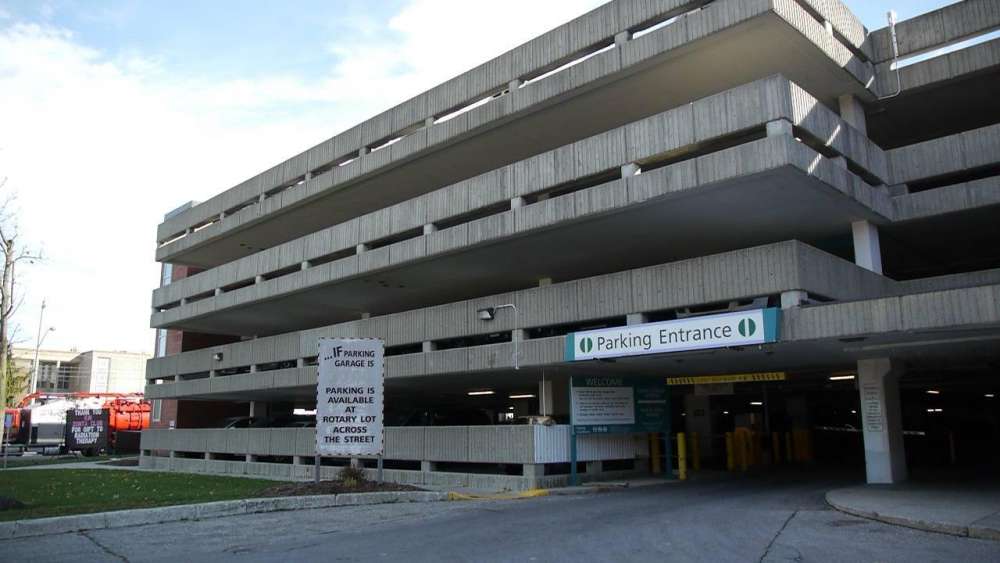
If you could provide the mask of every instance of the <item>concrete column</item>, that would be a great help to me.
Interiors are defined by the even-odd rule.
[[[367,249],[367,245],[363,244],[358,244],[356,247],[356,254],[360,255],[364,253]]]
[[[540,381],[538,394],[540,414],[548,416],[569,414],[569,380],[568,376],[547,376],[544,381]]]
[[[793,126],[788,120],[781,119],[780,119],[766,123],[766,133],[768,137],[785,135],[793,136]]]
[[[306,367],[306,362],[304,358],[298,358],[296,361],[296,366],[297,368],[301,368]]]
[[[855,263],[860,266],[871,271],[879,274],[883,273],[879,236],[877,226],[867,221],[859,221],[852,223],[852,228]]]
[[[856,129],[867,135],[866,115],[863,106],[855,96],[850,94],[846,94],[839,97],[838,100],[841,118]]]
[[[214,459],[214,455],[213,454],[209,452],[205,452],[204,455],[204,460],[209,461]]]
[[[823,24],[824,24],[824,28],[827,34],[832,35],[834,34],[833,24],[829,21],[824,21]]]
[[[525,205],[525,201],[523,197],[515,197],[510,200],[511,205],[511,209],[517,209],[522,207]]]
[[[311,267],[311,263],[308,261],[302,261],[300,264],[300,269],[304,271],[305,270],[309,269]]]
[[[432,127],[435,124],[436,118],[432,116],[431,117],[427,117],[424,121],[424,128],[428,128]]]
[[[544,464],[523,464],[523,476],[533,478],[539,478],[544,476]]]
[[[425,224],[423,227],[423,234],[426,235],[433,234],[431,233],[437,232],[438,229],[436,225],[435,225],[431,223],[429,224]]]
[[[594,461],[590,461],[586,463],[586,475],[593,475],[603,473],[603,460],[596,460]]]
[[[437,463],[430,461],[421,461],[421,472],[431,472],[436,470]]]
[[[188,298],[181,298],[180,303],[181,306],[184,306],[188,304]]]
[[[799,306],[808,301],[808,296],[807,292],[799,290],[785,291],[781,295],[781,309],[790,309]]]
[[[184,233],[185,235],[189,235],[193,233],[194,231],[195,230],[191,227],[189,227],[185,229]]]
[[[366,146],[365,147],[361,147],[358,151],[358,157],[361,157],[370,153],[370,148]]]
[[[304,181],[306,182],[310,181],[313,177],[313,173],[311,171],[307,171],[304,176]]]
[[[224,291],[222,288],[216,288],[214,291],[214,295],[217,296],[223,295]]]
[[[225,220],[226,214],[225,212],[221,212],[219,215],[219,221]]]
[[[256,401],[250,401],[249,404],[249,412],[248,416],[252,417],[251,418],[255,417],[255,416],[257,409]]]
[[[304,457],[302,456],[292,456],[292,461],[293,465],[304,465]]]
[[[371,314],[367,312],[362,312],[361,315],[361,319],[364,320],[369,319],[371,318]]]
[[[508,93],[512,93],[521,88],[522,82],[520,79],[513,79],[508,84]]]
[[[648,319],[647,315],[640,313],[627,314],[627,325],[630,326],[648,323]]]
[[[526,335],[526,331],[523,329],[513,329],[512,332],[512,341],[516,341],[521,342],[527,340]]]
[[[631,40],[631,32],[626,30],[615,35],[614,39],[616,47],[622,47],[626,43]]]
[[[429,341],[423,341],[422,344],[422,352],[425,353],[432,352],[438,349],[436,343]]]
[[[257,284],[263,283],[265,281],[264,276],[260,275],[256,275],[254,279],[254,283]]]
[[[553,383],[549,378],[543,381],[539,381],[538,386],[539,414],[545,416],[551,416],[553,413]]]
[[[629,163],[621,166],[621,177],[624,179],[637,175],[642,171],[639,165],[635,163]]]
[[[538,282],[538,287],[544,287],[551,286],[553,282],[552,278],[541,278]]]
[[[687,394],[685,398],[685,411],[688,415],[684,417],[685,429],[689,437],[695,432],[698,434],[701,457],[714,455],[712,436],[712,421],[710,409],[710,396]],[[688,451],[689,457],[692,452]]]
[[[246,454],[245,457],[245,462],[250,463],[250,462],[254,462],[257,460],[257,456],[253,454]]]
[[[907,480],[907,470],[905,457],[899,389],[900,366],[887,358],[858,360],[858,385],[861,397],[861,408],[867,479],[868,484],[892,484]]]

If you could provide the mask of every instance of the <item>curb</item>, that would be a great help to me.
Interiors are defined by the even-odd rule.
[[[989,528],[926,521],[883,514],[873,511],[861,510],[836,503],[830,497],[831,490],[824,495],[827,504],[838,511],[851,515],[888,524],[900,526],[923,531],[977,539],[1000,541],[1000,530]]]
[[[107,512],[4,522],[0,523],[0,540],[14,539],[57,534],[185,521],[194,521],[242,515],[283,511],[397,503],[413,503],[436,502],[449,500],[449,494],[442,492],[382,492],[251,499]]]

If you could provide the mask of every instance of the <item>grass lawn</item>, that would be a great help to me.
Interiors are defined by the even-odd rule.
[[[14,457],[8,457],[7,464],[7,468],[13,468],[43,465],[51,465],[71,463],[79,463],[105,461],[112,459],[112,456],[95,456],[91,457],[71,456],[40,456]],[[0,457],[0,467],[3,467],[2,457]]]
[[[97,469],[38,469],[30,470],[0,472],[0,497],[14,498],[27,506],[0,511],[0,521],[162,506],[238,499],[259,496],[260,491],[276,485],[274,481],[218,476]]]

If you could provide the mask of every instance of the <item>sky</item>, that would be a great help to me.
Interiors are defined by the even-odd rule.
[[[604,3],[600,0],[503,0],[504,9],[483,0],[257,0],[175,0],[168,2],[129,0],[0,0],[0,179],[8,178],[3,192],[15,194],[7,212],[14,211],[19,245],[44,259],[17,266],[18,292],[24,299],[15,316],[15,346],[34,347],[38,327],[53,327],[42,347],[52,349],[152,351],[155,337],[149,326],[151,291],[158,285],[159,267],[154,261],[156,227],[165,213],[190,200],[202,201],[366,119]],[[885,26],[885,11],[894,8],[902,19],[951,3],[943,0],[850,0],[846,2],[870,30]],[[38,315],[43,299],[47,304],[41,326]]]

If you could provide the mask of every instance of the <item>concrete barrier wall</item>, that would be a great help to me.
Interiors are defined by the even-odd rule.
[[[784,118],[877,178],[888,179],[886,158],[881,149],[798,86],[779,75],[747,84],[493,171],[205,271],[153,291],[153,308],[171,306],[170,310],[153,314],[153,326],[269,298],[311,286],[339,281],[380,269],[575,219],[580,216],[623,208],[644,202],[649,197],[629,198],[625,181],[613,182],[562,199],[556,198],[433,233],[301,271],[301,263],[475,211],[635,162],[643,162],[668,152],[690,150],[700,144]],[[296,272],[176,307],[183,300],[291,268]],[[707,173],[691,183],[691,188],[717,179]],[[738,171],[720,169],[718,179],[743,175]]]
[[[936,49],[992,30],[1000,27],[1000,5],[994,0],[964,0],[944,7],[897,23],[896,30],[900,57],[905,58]],[[893,55],[890,32],[888,26],[874,31],[870,35],[871,50],[875,62],[891,61]]]
[[[446,141],[496,123],[525,110],[580,89],[588,83],[605,79],[624,68],[770,12],[779,15],[864,84],[869,84],[873,72],[869,64],[855,56],[855,51],[865,58],[864,28],[838,0],[810,0],[800,3],[789,0],[716,0],[709,9],[683,14],[703,2],[680,0],[657,2],[617,0],[560,27],[329,140],[213,198],[163,222],[158,229],[157,240],[166,244],[157,251],[157,259],[167,261],[176,253],[280,211],[437,146]],[[602,44],[615,46],[614,37],[621,32],[635,30],[673,15],[682,15],[680,21],[590,59],[504,96],[449,121],[424,128],[427,119],[503,91],[510,81],[527,79],[557,67]],[[257,199],[278,187],[292,183],[319,166],[355,155],[363,148],[398,134],[404,138],[392,146],[363,156],[257,203]],[[839,33],[835,38],[827,33],[820,21],[801,6],[829,20]],[[185,231],[210,221],[217,221],[184,237]],[[244,203],[249,205],[223,218],[222,213]]]
[[[318,339],[325,337],[380,337],[389,346],[611,317],[800,290],[831,299],[858,299],[883,295],[886,279],[796,241],[791,241],[486,297],[331,326],[152,359],[147,362],[148,380],[250,366],[254,362],[298,361],[316,356]],[[494,345],[387,357],[387,376],[394,377],[498,368],[512,365],[512,344]],[[170,389],[213,393],[315,384],[315,368],[304,367],[171,383]],[[563,340],[559,337],[524,341],[518,346],[522,362],[538,365],[561,361]],[[489,324],[477,319],[476,310],[502,302],[533,305],[524,309],[517,328],[511,315],[500,316]],[[159,385],[146,388],[151,397],[165,397]],[[732,276],[733,271],[749,272],[750,276]]]
[[[569,426],[504,425],[500,426],[433,427],[390,427],[385,429],[385,460],[466,463],[527,464],[563,463],[569,461]],[[146,450],[257,456],[291,456],[312,457],[315,452],[315,430],[307,428],[274,428],[266,429],[149,429],[142,432],[141,449]],[[648,450],[643,436],[621,435],[589,435],[578,437],[578,460],[584,461],[646,458]],[[212,463],[224,466],[232,461],[175,457],[175,467],[184,466],[189,472]]]
[[[892,184],[902,184],[996,164],[1000,161],[1000,123],[888,151],[891,170]]]

